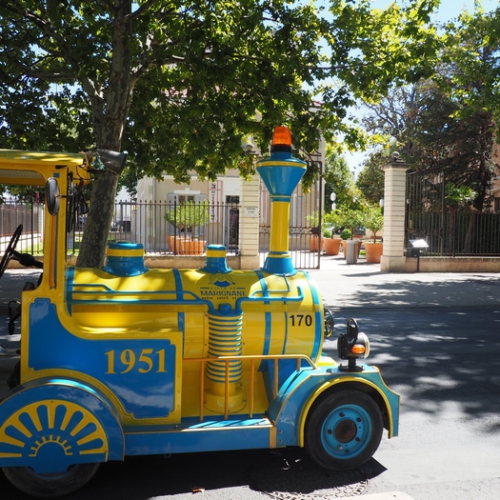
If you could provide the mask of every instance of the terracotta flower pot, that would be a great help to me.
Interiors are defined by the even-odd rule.
[[[173,236],[175,235],[167,235],[166,238],[169,251],[176,254],[179,254],[180,250],[180,248],[179,237]],[[176,239],[177,238],[177,241],[175,241]]]
[[[366,255],[366,259],[367,263],[380,263],[381,259],[381,256],[383,252],[383,243],[365,242],[364,244]]]
[[[338,255],[340,251],[340,247],[342,240],[338,238],[325,238],[324,241],[324,246],[326,255]]]
[[[206,240],[188,239],[180,239],[180,248],[178,253],[182,255],[200,255],[204,253],[206,244]]]
[[[320,240],[318,236],[314,235],[309,237],[309,250],[312,252],[318,252],[318,245]],[[321,251],[323,248],[325,238],[321,237]]]

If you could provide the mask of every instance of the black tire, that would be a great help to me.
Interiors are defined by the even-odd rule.
[[[383,421],[380,409],[370,396],[362,392],[354,390],[342,390],[328,395],[313,406],[307,420],[305,432],[305,447],[311,457],[324,468],[332,470],[339,470],[356,469],[368,461],[373,455],[379,446],[383,431]]]
[[[20,361],[18,361],[14,367],[11,373],[7,379],[7,383],[10,389],[12,389],[16,387],[20,384]]]
[[[84,486],[94,475],[98,469],[101,463],[91,463],[89,464],[79,464],[70,466],[65,473],[51,474],[37,474],[29,467],[9,467],[3,468],[4,473],[8,480],[19,490],[32,496],[43,498],[50,498],[59,497],[73,492]]]

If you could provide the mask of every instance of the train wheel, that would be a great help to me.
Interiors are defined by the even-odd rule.
[[[55,497],[70,493],[82,487],[96,472],[100,463],[107,460],[108,450],[108,442],[106,433],[99,419],[88,409],[74,402],[57,399],[46,399],[28,404],[20,408],[7,418],[0,427],[0,448],[4,457],[12,458],[13,463],[18,458],[22,465],[4,468],[4,473],[11,483],[20,490],[31,495],[41,497]]]
[[[12,484],[18,489],[23,492],[36,497],[46,498],[63,496],[77,490],[83,486],[93,477],[100,465],[99,463],[93,463],[89,464],[79,464],[70,466],[64,473],[50,474],[39,474],[35,472],[29,467],[7,467],[3,469],[5,475]]]
[[[20,384],[20,362],[18,361],[14,367],[11,373],[7,379],[7,383],[10,389],[12,389],[16,387]]]
[[[367,394],[354,390],[345,390],[328,395],[313,407],[307,421],[305,432],[305,447],[312,458],[323,467],[333,470],[341,470],[358,468],[372,457],[379,445],[383,430],[383,422],[381,412],[375,402]]]

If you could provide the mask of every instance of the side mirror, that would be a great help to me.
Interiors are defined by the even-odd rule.
[[[45,197],[49,213],[52,215],[57,215],[59,211],[60,205],[60,193],[59,186],[57,181],[54,177],[50,177],[46,182],[45,191]]]

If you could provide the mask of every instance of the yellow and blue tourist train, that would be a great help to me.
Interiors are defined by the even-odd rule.
[[[69,257],[67,231],[71,225],[78,184],[89,182],[94,166],[87,155],[0,150],[0,182],[5,185],[46,186],[43,274],[38,283],[25,287],[21,302],[21,354],[15,386],[0,403],[0,466],[9,480],[21,490],[35,496],[59,496],[78,489],[92,477],[100,463],[128,456],[296,446],[305,447],[313,459],[328,469],[355,469],[370,459],[378,447],[385,426],[390,437],[397,435],[400,397],[386,386],[377,368],[356,361],[368,356],[369,343],[352,319],[338,339],[339,357],[348,363],[339,364],[322,353],[325,334],[331,334],[332,320],[312,279],[293,267],[288,245],[290,198],[307,165],[292,156],[291,135],[287,127],[276,127],[270,156],[257,162],[258,171],[271,194],[271,229],[269,254],[261,269],[234,271],[227,266],[225,247],[214,245],[207,247],[205,264],[199,269],[147,269],[142,245],[128,241],[116,241],[108,245],[105,267],[98,269],[74,268]],[[33,258],[14,250],[23,228],[17,228],[0,264],[0,277],[12,258],[28,266],[37,264]]]

